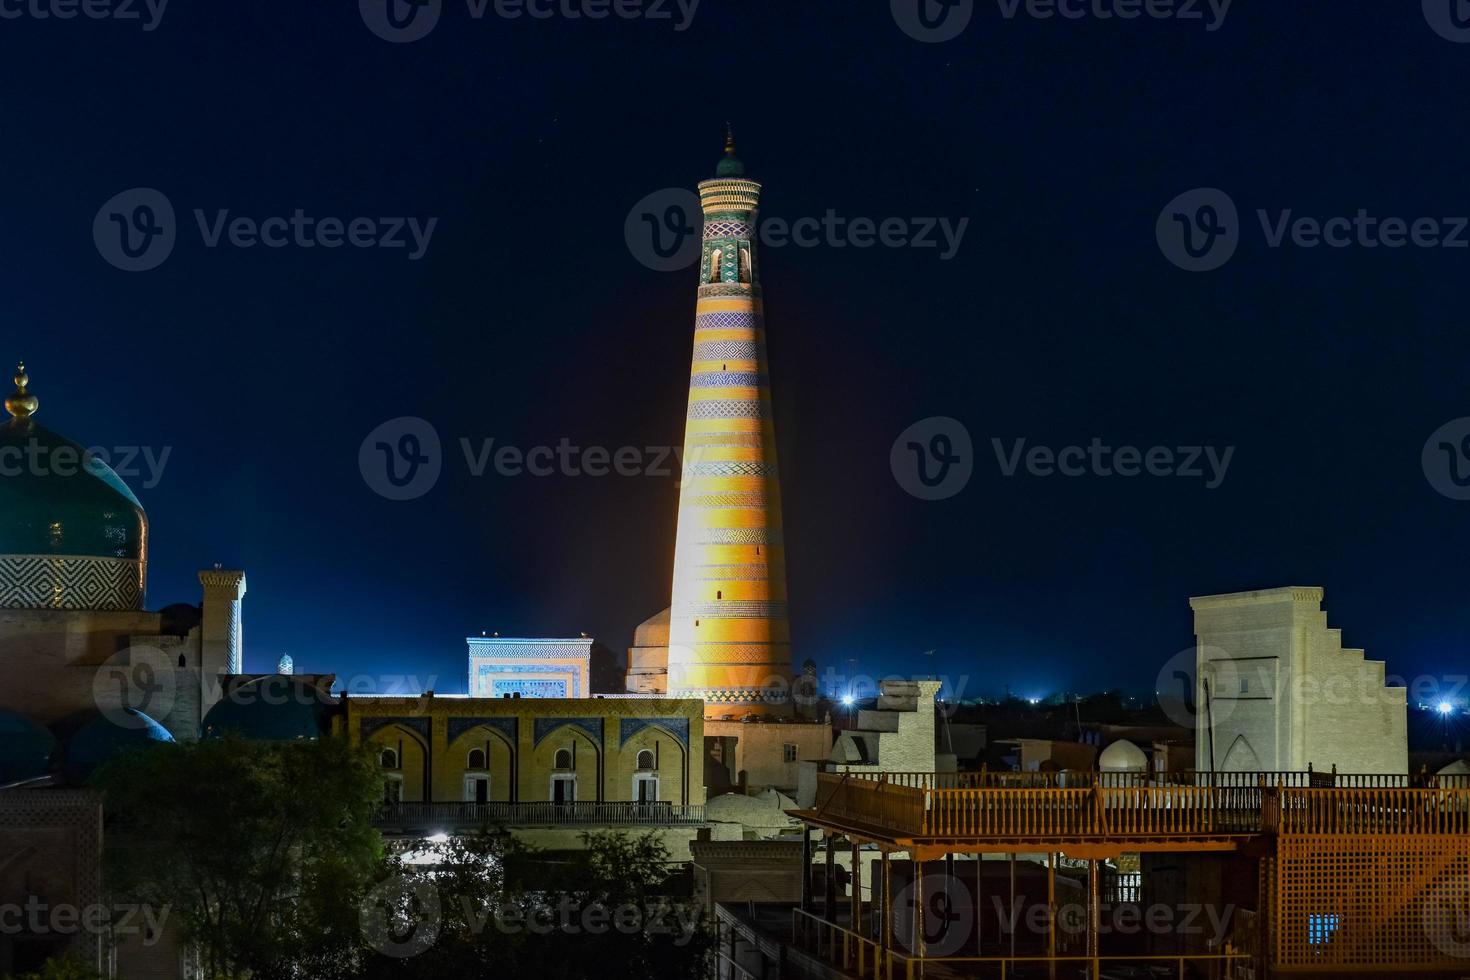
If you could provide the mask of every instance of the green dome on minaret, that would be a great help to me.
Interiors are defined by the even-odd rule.
[[[11,418],[0,427],[0,608],[43,608],[109,610],[142,608],[147,552],[147,518],[139,501],[119,476],[106,463],[80,445],[39,425],[35,420],[40,401],[29,389],[29,378],[22,363],[16,371],[15,390],[3,403]]]
[[[717,164],[716,178],[735,179],[745,177],[745,168],[742,162],[736,155],[736,151],[732,128],[727,123],[727,136],[725,150],[725,157]]]

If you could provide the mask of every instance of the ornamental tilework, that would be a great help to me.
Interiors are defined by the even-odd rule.
[[[715,602],[688,602],[677,607],[680,612],[702,619],[751,619],[780,618],[786,616],[786,607],[784,603],[779,603],[743,600],[724,600]]]
[[[726,388],[731,387],[742,388],[761,387],[767,383],[763,375],[753,372],[721,371],[719,372],[702,372],[691,374],[690,388]]]
[[[689,748],[690,732],[689,719],[684,717],[655,717],[651,718],[623,718],[619,720],[619,747],[624,746],[633,736],[650,727],[663,728],[675,737],[686,750]]]
[[[593,717],[536,717],[533,723],[533,745],[538,745],[548,736],[561,727],[570,726],[578,729],[589,735],[600,748],[603,743],[602,719]]]
[[[0,556],[0,608],[32,609],[104,610],[113,611],[142,609],[145,565],[142,561],[119,558],[24,555]]]
[[[751,311],[723,311],[718,312],[699,314],[696,318],[696,330],[723,329],[758,329],[762,326],[760,317]]]
[[[430,718],[426,716],[412,717],[366,717],[361,720],[359,732],[359,737],[364,740],[368,739],[372,734],[384,728],[397,725],[414,732],[419,735],[427,742],[430,736]]]
[[[766,477],[775,476],[777,471],[774,464],[757,461],[717,461],[715,462],[692,462],[685,465],[683,473],[686,478],[701,477]]]
[[[706,545],[751,545],[780,544],[782,536],[778,528],[706,528],[695,539],[695,544]]]
[[[760,361],[759,345],[755,341],[737,340],[698,342],[694,348],[694,361]]]
[[[518,731],[518,717],[450,717],[447,721],[447,740],[451,744],[466,733],[478,727],[485,727],[496,730],[505,736],[513,747],[517,745]]]
[[[766,509],[768,496],[761,490],[754,491],[708,493],[681,497],[680,508],[703,509],[707,508],[726,509]]]
[[[688,411],[688,420],[727,419],[731,418],[764,420],[766,416],[761,401],[757,399],[743,400],[719,399],[712,399],[691,402]]]

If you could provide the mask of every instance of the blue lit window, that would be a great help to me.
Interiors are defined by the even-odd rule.
[[[1329,942],[1340,927],[1341,917],[1336,914],[1313,914],[1308,916],[1308,940],[1311,945],[1323,945]]]

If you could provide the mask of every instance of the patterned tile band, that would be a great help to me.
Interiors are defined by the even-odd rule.
[[[146,567],[143,561],[103,557],[20,555],[0,556],[0,608],[24,609],[117,610],[137,610],[143,607]]]
[[[779,528],[707,528],[702,530],[695,539],[695,543],[702,545],[757,545],[780,544],[782,536]]]
[[[786,616],[786,603],[779,603],[745,600],[727,600],[716,602],[696,602],[686,603],[676,608],[682,613],[704,619],[760,619]]]
[[[680,508],[714,508],[727,509],[748,508],[765,509],[769,499],[763,491],[754,490],[745,492],[724,492],[700,494],[681,497]]]
[[[763,435],[758,432],[713,432],[690,434],[686,439],[686,448],[711,448],[715,447],[726,448],[732,447],[751,448],[762,448],[765,444]]]
[[[690,402],[687,419],[694,420],[727,419],[753,419],[762,420],[766,418],[762,403],[759,399],[742,400],[713,399]]]
[[[690,388],[747,388],[764,386],[767,382],[763,375],[754,372],[721,371],[717,372],[700,372],[691,374]]]
[[[704,313],[696,316],[696,330],[723,329],[758,329],[762,327],[761,318],[752,311],[719,311],[710,313]]]
[[[685,465],[683,470],[684,478],[701,477],[745,476],[762,477],[776,476],[777,472],[775,464],[757,461],[721,461],[717,462],[692,462]]]
[[[759,361],[761,360],[759,345],[753,341],[737,340],[723,340],[697,343],[694,349],[694,361]]]

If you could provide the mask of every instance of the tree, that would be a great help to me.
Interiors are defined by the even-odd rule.
[[[648,977],[706,977],[715,936],[692,902],[673,898],[668,850],[654,832],[636,838],[618,833],[584,834],[584,851],[550,854],[489,833],[471,838],[451,839],[414,854],[375,893],[375,901],[364,907],[364,936],[371,951],[364,958],[360,980],[429,980],[534,976],[548,980],[644,980]]]
[[[383,847],[370,819],[382,795],[381,773],[368,751],[337,737],[287,742],[252,742],[236,738],[154,746],[119,757],[97,773],[94,782],[105,792],[107,881],[119,899],[169,908],[199,952],[206,976],[260,980],[306,976],[325,977],[352,967],[360,944],[357,907],[368,885],[384,871]]]

